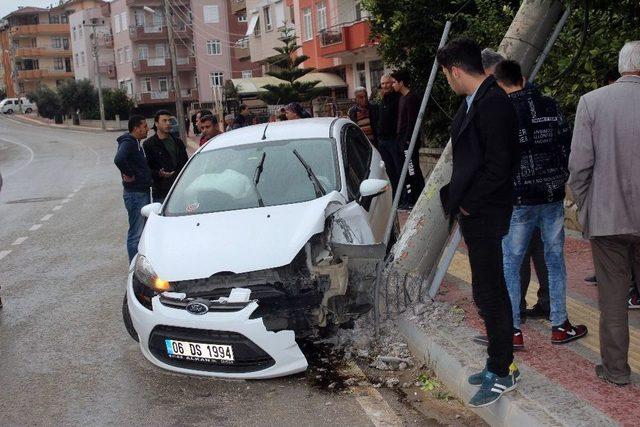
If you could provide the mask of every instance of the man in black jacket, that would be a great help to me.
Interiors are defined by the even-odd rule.
[[[482,65],[480,48],[472,40],[461,39],[452,41],[438,51],[437,59],[452,89],[456,94],[466,96],[453,120],[451,135],[453,147],[453,168],[451,181],[439,191],[445,213],[452,218],[458,217],[461,231],[467,246],[472,275],[472,293],[488,335],[488,357],[485,369],[469,378],[469,383],[482,386],[468,404],[474,407],[485,406],[498,400],[503,393],[515,388],[519,373],[513,361],[513,334],[511,306],[503,274],[502,238],[508,233],[512,209],[513,172],[517,157],[517,116],[511,101],[492,76],[486,76]]]
[[[151,172],[147,163],[144,150],[139,142],[146,137],[149,129],[145,117],[138,115],[134,115],[129,118],[128,127],[129,132],[124,134],[117,138],[118,146],[114,161],[120,172],[124,189],[123,196],[125,207],[128,213],[128,219],[129,225],[127,241],[127,249],[130,263],[136,254],[139,241],[144,225],[144,219],[140,211],[142,207],[150,203]]]
[[[381,77],[381,97],[378,106],[378,121],[376,127],[376,138],[378,142],[378,149],[382,158],[385,163],[385,169],[392,185],[393,193],[395,195],[403,162],[403,155],[396,138],[398,114],[398,106],[400,94],[393,90],[393,80],[390,74],[386,74]]]
[[[185,145],[181,139],[173,137],[170,133],[171,125],[170,121],[171,113],[165,110],[160,110],[155,114],[154,121],[154,126],[156,130],[156,134],[149,138],[144,143],[144,149],[147,157],[147,161],[153,177],[153,201],[162,203],[176,178],[186,163],[188,159]]]

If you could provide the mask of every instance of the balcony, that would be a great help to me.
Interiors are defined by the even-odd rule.
[[[69,57],[73,55],[71,49],[67,49],[47,47],[32,47],[30,48],[17,48],[15,52],[15,58],[30,58],[53,57]]]
[[[246,10],[246,1],[244,0],[230,0],[231,6],[231,10],[232,14],[235,14],[239,12],[239,11]]]
[[[50,69],[37,69],[33,70],[18,70],[18,80],[29,80],[52,79],[73,78],[75,74],[71,71],[60,70]]]
[[[178,57],[177,60],[177,65],[178,71],[194,71],[196,68],[196,59],[193,55],[189,57]]]
[[[127,6],[132,7],[145,7],[143,6],[152,7],[163,7],[163,0],[126,0]],[[171,0],[171,4],[174,6],[179,5],[189,5],[191,0]]]
[[[11,35],[14,37],[30,36],[39,35],[70,35],[70,28],[69,24],[32,24],[30,25],[26,25],[16,26],[11,28]]]
[[[236,45],[237,46],[233,46],[233,55],[236,59],[241,60],[245,60],[250,58],[250,51],[248,46],[244,47]]]
[[[129,28],[131,41],[137,42],[159,40],[168,40],[167,28],[163,25],[152,25],[150,26],[135,26]],[[178,28],[174,33],[174,37],[181,39],[192,39],[192,31],[190,27],[183,26],[182,28]]]
[[[134,60],[133,65],[133,71],[137,74],[171,74],[172,68],[171,59],[162,57],[160,58],[151,58]],[[192,71],[196,69],[196,62],[195,57],[179,57],[177,60],[177,65],[178,71]]]
[[[361,20],[337,25],[326,29],[319,32],[317,36],[319,43],[319,52],[322,57],[336,57],[343,56],[351,52],[373,45],[374,43],[369,40],[370,32],[370,25],[368,20]]]
[[[167,91],[155,91],[140,93],[136,93],[136,102],[139,104],[162,104],[175,102],[175,90],[169,90]],[[183,101],[188,102],[198,101],[198,90],[194,88],[195,89],[183,89],[181,92]]]
[[[116,79],[117,75],[115,63],[111,62],[109,63],[100,64],[99,69],[100,74],[105,76],[110,79]]]

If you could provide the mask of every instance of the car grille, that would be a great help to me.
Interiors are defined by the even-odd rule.
[[[241,373],[259,371],[274,365],[276,361],[254,343],[242,334],[231,332],[194,329],[160,325],[155,327],[151,333],[149,343],[149,349],[156,358],[169,365],[181,368],[213,372],[234,373]],[[167,353],[165,343],[166,338],[170,339],[202,343],[228,345],[232,345],[235,361],[230,364],[222,363],[217,361],[205,362],[199,362],[170,358]]]

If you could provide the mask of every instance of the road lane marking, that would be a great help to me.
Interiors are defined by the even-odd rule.
[[[73,190],[73,193],[75,193],[79,191],[79,188],[77,188]]]
[[[63,204],[64,204],[70,201],[70,199],[64,199],[60,202]]]
[[[44,216],[41,219],[42,222],[48,221],[53,215],[54,214],[48,214]]]
[[[61,209],[63,207],[60,205],[55,206],[52,210],[54,211],[57,211]]]
[[[19,146],[29,151],[29,159],[27,162],[16,169],[10,171],[5,173],[5,177],[13,175],[26,167],[30,164],[31,164],[34,159],[35,156],[33,150],[29,147],[21,143],[13,141],[6,139],[6,137],[2,137],[1,140],[6,142],[12,144]]]
[[[22,244],[26,239],[27,241],[28,237],[19,237],[11,244],[15,246]]]
[[[75,194],[73,193],[69,193],[71,194],[67,195],[67,199],[68,197],[69,199],[74,197]]]
[[[42,228],[42,224],[36,224],[32,226],[29,230],[30,231],[35,231],[39,229],[41,226]]]
[[[9,250],[3,250],[5,251],[0,251],[0,260],[1,260],[13,251]]]

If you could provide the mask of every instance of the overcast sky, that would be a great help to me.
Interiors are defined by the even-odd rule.
[[[59,0],[0,0],[0,17],[3,17],[15,10],[20,6],[26,6],[47,7],[53,4],[57,5],[59,2]]]

